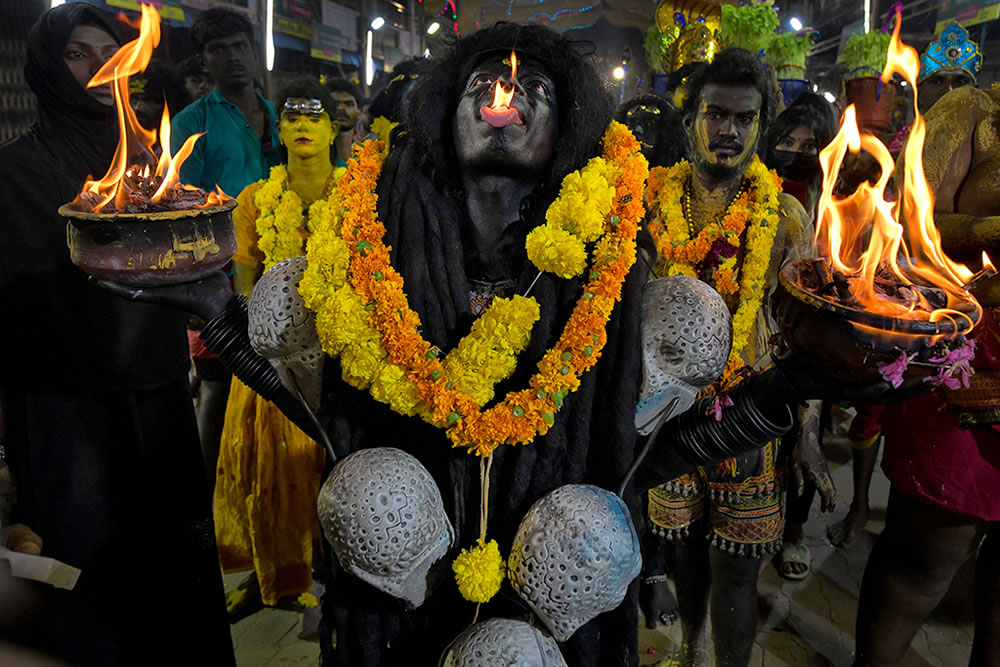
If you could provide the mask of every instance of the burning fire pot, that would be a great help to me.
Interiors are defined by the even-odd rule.
[[[236,240],[231,218],[236,201],[220,191],[208,192],[179,182],[179,168],[190,154],[200,134],[188,138],[175,156],[171,154],[169,113],[165,106],[158,134],[140,125],[129,103],[129,77],[145,69],[160,38],[160,21],[158,11],[143,3],[138,38],[123,46],[93,77],[87,87],[111,85],[118,113],[120,140],[110,167],[101,180],[88,180],[76,198],[58,210],[67,220],[67,242],[72,263],[95,277],[138,287],[144,287],[196,280],[224,267],[236,251]],[[159,156],[154,150],[159,139]]]
[[[979,322],[982,310],[970,291],[979,280],[996,272],[983,254],[983,271],[975,275],[965,266],[951,261],[942,251],[940,236],[933,220],[933,195],[926,181],[921,163],[926,126],[917,112],[906,148],[902,190],[900,201],[889,201],[884,197],[895,167],[889,151],[875,136],[860,134],[853,105],[846,109],[838,135],[820,154],[824,175],[815,235],[820,257],[795,261],[783,267],[779,276],[777,319],[786,345],[822,373],[850,384],[867,384],[884,378],[897,386],[911,386],[928,379],[951,386],[959,381],[966,384],[974,345],[964,339]],[[865,150],[881,163],[882,176],[874,186],[864,181],[851,196],[835,200],[832,193],[846,152]],[[916,106],[917,53],[899,41],[900,20],[898,15],[882,80],[889,81],[895,72],[909,81]]]

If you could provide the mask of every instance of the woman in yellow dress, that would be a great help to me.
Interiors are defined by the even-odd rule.
[[[256,573],[228,595],[229,613],[240,613],[254,600],[258,582],[261,601],[266,605],[312,590],[313,547],[322,539],[315,506],[325,460],[325,451],[270,404],[234,377],[228,401],[217,472],[214,501],[215,531],[223,572],[252,570]],[[332,149],[339,125],[329,117],[334,104],[325,88],[313,79],[301,78],[289,83],[279,94],[279,134],[283,163],[272,168],[269,178],[250,185],[239,195],[233,219],[239,246],[232,265],[235,289],[247,296],[263,273],[282,260],[304,254],[312,216],[320,214],[324,202],[339,198],[335,182],[344,169],[335,167]]]

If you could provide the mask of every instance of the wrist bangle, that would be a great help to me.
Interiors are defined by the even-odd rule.
[[[670,577],[664,573],[659,575],[655,575],[643,578],[641,583],[650,585],[654,584],[665,583],[669,581]]]

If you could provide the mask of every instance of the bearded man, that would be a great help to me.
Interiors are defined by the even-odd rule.
[[[395,131],[384,163],[380,143],[365,141],[340,184],[344,199],[330,210],[342,217],[310,235],[306,276],[296,285],[306,307],[315,311],[315,321],[279,312],[261,323],[304,321],[330,355],[321,376],[302,377],[285,385],[266,360],[255,354],[248,336],[249,312],[219,274],[203,281],[150,290],[108,285],[129,298],[183,306],[209,321],[202,337],[246,384],[273,401],[316,440],[326,439],[337,458],[372,447],[396,447],[419,459],[436,484],[458,548],[474,544],[488,518],[488,535],[508,554],[521,518],[531,505],[558,486],[581,482],[633,495],[626,481],[636,454],[635,411],[642,373],[640,364],[640,292],[646,277],[628,236],[593,243],[594,261],[571,267],[565,253],[532,254],[532,236],[543,251],[570,229],[583,233],[573,212],[552,202],[576,192],[605,195],[624,215],[609,211],[598,223],[605,235],[635,228],[643,214],[641,200],[645,168],[638,143],[620,125],[609,125],[614,104],[607,88],[579,44],[541,27],[499,24],[456,41],[453,48],[431,63],[410,92],[405,132]],[[433,568],[413,610],[371,582],[385,578],[377,572],[362,580],[331,555],[321,629],[324,665],[436,664],[449,644],[474,618],[523,618],[531,614],[506,587],[478,610]],[[738,407],[720,419],[705,414],[703,404],[667,424],[650,448],[644,468],[660,481],[760,445],[792,427],[789,401],[825,390],[790,365],[747,380],[733,395]],[[496,382],[497,398],[453,404],[469,412],[443,410],[438,418],[426,408],[438,400],[423,388],[449,393],[454,387],[449,380],[481,380],[490,369],[471,358],[470,368],[461,373],[462,341],[476,338],[504,297],[530,294],[539,318],[528,327],[515,367]],[[637,587],[627,579],[610,611],[601,608],[559,645],[569,665],[637,665]],[[277,294],[296,278],[280,264],[263,276]],[[439,368],[420,376],[402,367],[444,357],[446,377]],[[531,384],[571,376],[579,383],[571,391]],[[390,358],[396,341],[412,341],[418,351]],[[494,447],[490,459],[470,455],[468,442]],[[480,431],[462,430],[490,413],[498,420]],[[327,538],[360,541],[367,550],[368,539],[355,530]],[[377,297],[362,300],[357,286],[363,279]],[[580,321],[594,299],[604,314]],[[310,420],[293,392],[319,410]],[[483,484],[493,489],[485,511],[479,505]],[[491,348],[502,350],[514,343],[486,338]],[[579,343],[574,348],[557,348],[567,334]],[[380,260],[379,268],[361,269],[359,262]],[[494,104],[495,96],[510,94],[509,104]],[[299,369],[313,363],[316,355],[300,360]],[[384,289],[400,285],[394,301]]]
[[[770,307],[779,269],[787,261],[811,254],[812,235],[807,215],[795,198],[781,193],[781,180],[761,164],[756,151],[775,113],[776,97],[767,69],[756,56],[738,48],[724,51],[689,81],[683,112],[690,161],[651,173],[647,200],[651,210],[650,230],[657,242],[659,275],[689,275],[706,281],[723,295],[733,317],[733,345],[723,378],[708,391],[719,396],[716,406],[724,415],[725,394],[750,372],[772,363],[771,337],[777,331]],[[650,490],[648,511],[653,531],[676,543],[676,583],[680,617],[683,624],[685,659],[693,662],[704,649],[709,588],[717,659],[719,665],[746,665],[756,628],[756,582],[761,566],[781,545],[783,513],[782,453],[777,440],[717,467],[703,469]],[[673,620],[666,580],[649,558],[641,594],[648,625]],[[825,497],[832,493],[815,437],[804,437],[818,429],[818,405],[800,415],[808,471]]]

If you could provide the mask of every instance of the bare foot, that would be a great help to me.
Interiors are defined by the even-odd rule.
[[[846,516],[842,521],[832,525],[828,529],[828,537],[833,545],[842,548],[846,548],[850,547],[864,528],[868,520],[869,508],[866,506],[862,508],[856,508],[853,503]]]
[[[646,578],[641,582],[640,593],[640,607],[645,618],[646,628],[651,629],[662,626],[672,626],[678,621],[678,603],[666,579],[659,576]]]

